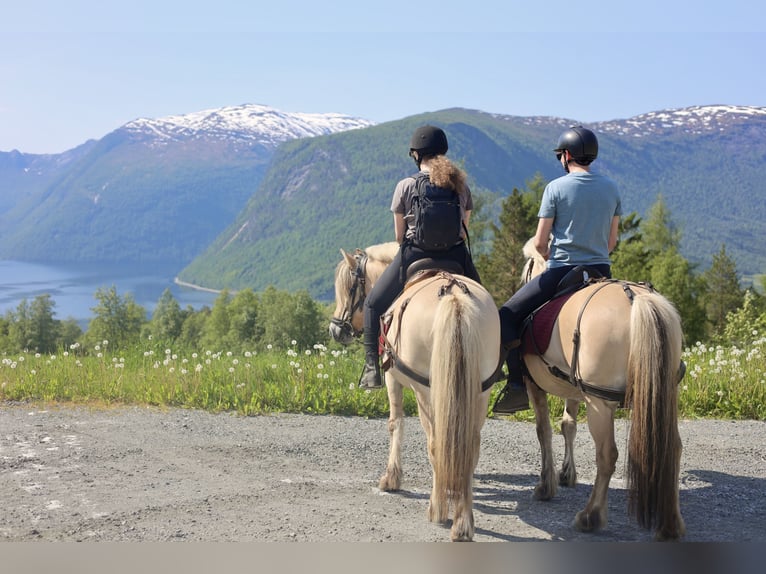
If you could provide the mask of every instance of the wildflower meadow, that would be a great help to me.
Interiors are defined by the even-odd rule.
[[[333,348],[318,343],[309,348],[299,348],[295,341],[286,349],[268,345],[261,351],[234,352],[223,350],[186,352],[151,344],[129,350],[110,350],[109,342],[104,340],[89,350],[76,343],[54,354],[26,353],[5,354],[0,362],[0,400],[15,402],[29,401],[104,405],[144,405],[238,412],[244,415],[284,412],[382,417],[388,414],[387,392],[357,389],[356,384],[362,364],[361,350],[357,346]],[[685,349],[683,356],[687,366],[686,377],[679,383],[679,411],[682,418],[766,419],[766,337],[761,337],[745,348],[713,346],[698,343]],[[409,415],[417,414],[414,394],[405,391],[405,409]],[[550,396],[552,416],[558,417],[563,410],[563,401]],[[514,415],[521,420],[533,420],[532,410]],[[492,392],[497,393],[502,385],[496,385]]]

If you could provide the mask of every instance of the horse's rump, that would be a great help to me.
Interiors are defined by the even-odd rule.
[[[482,354],[481,374],[487,379],[496,369],[499,351],[499,321],[496,307],[489,293],[478,283],[466,277],[440,272],[411,283],[394,302],[384,316],[388,323],[383,339],[383,346],[393,360],[391,367],[400,375],[413,382],[423,382],[407,372],[410,370],[428,380],[430,372],[430,359],[434,337],[433,326],[437,311],[445,290],[462,290],[461,285],[465,286],[469,295],[479,307],[477,320],[484,326],[480,333],[482,343],[489,346],[490,352]]]
[[[536,359],[538,352],[528,345],[524,349],[524,358],[535,382],[550,392],[570,398],[576,398],[577,393],[561,388],[569,383],[551,376],[551,367],[563,374],[574,376],[592,386],[623,394],[626,386],[626,372],[629,351],[631,303],[623,282],[610,281],[591,284],[577,291],[564,301],[551,329],[550,342],[540,359]],[[629,288],[634,292],[647,292],[649,288],[631,283]]]

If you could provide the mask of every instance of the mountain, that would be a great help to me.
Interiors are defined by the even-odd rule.
[[[315,298],[332,299],[333,268],[339,259],[338,248],[350,249],[392,239],[393,230],[389,204],[397,180],[416,171],[407,154],[409,138],[416,126],[429,122],[443,127],[449,136],[451,157],[467,169],[474,192],[502,198],[516,188],[522,189],[537,172],[548,181],[563,174],[551,151],[562,129],[579,122],[562,118],[509,116],[464,109],[449,109],[357,130],[306,140],[294,140],[280,146],[260,187],[231,225],[198,257],[179,274],[182,281],[214,288],[253,288],[258,291],[270,285],[289,290],[306,288]],[[762,200],[766,169],[766,108],[726,106],[703,106],[650,113],[628,119],[592,124],[600,139],[600,155],[593,168],[614,178],[620,186],[624,211],[644,215],[661,194],[682,232],[682,251],[693,261],[705,267],[723,243],[743,274],[763,273],[766,268],[766,203]]]
[[[338,114],[285,113],[263,105],[243,105],[157,119],[136,119],[98,140],[59,155],[28,155],[16,151],[0,154],[0,257],[27,261],[110,262],[171,262],[179,268],[201,252],[239,213],[258,186],[278,145],[294,138],[308,138],[371,125],[369,121]]]
[[[450,141],[450,157],[465,168],[476,196],[485,202],[489,215],[497,213],[501,199],[539,173],[548,181],[563,173],[550,152],[563,128],[580,122],[567,118],[511,116],[457,108],[414,116],[378,125],[339,114],[293,114],[258,105],[244,105],[156,119],[137,119],[102,137],[61,154],[35,155],[14,151],[0,154],[0,258],[45,262],[143,262],[163,264],[187,282],[211,288],[306,289],[317,299],[330,299],[339,248],[351,249],[392,239],[391,195],[396,181],[417,169],[407,153],[412,130],[428,122],[445,127]],[[766,177],[766,108],[717,105],[657,111],[630,118],[589,124],[599,135],[601,152],[593,168],[614,178],[621,188],[624,212],[645,215],[660,193],[682,232],[683,255],[705,268],[723,243],[743,275],[766,271],[766,204],[763,200]]]

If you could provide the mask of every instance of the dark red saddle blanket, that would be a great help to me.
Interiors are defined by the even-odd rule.
[[[561,310],[564,305],[575,292],[571,292],[553,299],[542,306],[534,313],[531,323],[527,323],[527,325],[522,336],[522,352],[530,354],[544,354],[549,346],[553,328],[556,320]]]

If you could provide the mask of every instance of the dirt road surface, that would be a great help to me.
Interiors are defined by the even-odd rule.
[[[123,541],[272,542],[448,542],[450,530],[425,520],[431,479],[423,432],[416,418],[406,419],[403,490],[392,494],[379,492],[376,483],[386,464],[388,437],[385,419],[328,416],[282,415],[248,417],[184,410],[163,410],[141,407],[106,409],[8,404],[0,406],[0,541]],[[489,419],[482,434],[482,451],[475,477],[475,541],[652,541],[652,534],[641,529],[629,518],[623,480],[626,422],[616,423],[621,456],[611,485],[608,528],[597,535],[580,533],[570,527],[576,512],[584,507],[595,476],[593,443],[585,425],[580,424],[576,445],[580,483],[574,488],[562,488],[552,502],[537,502],[531,496],[539,471],[539,451],[533,424]],[[766,530],[766,422],[682,421],[680,429],[684,446],[681,480],[681,504],[689,542],[765,542]],[[558,461],[563,453],[563,437],[553,436]]]

